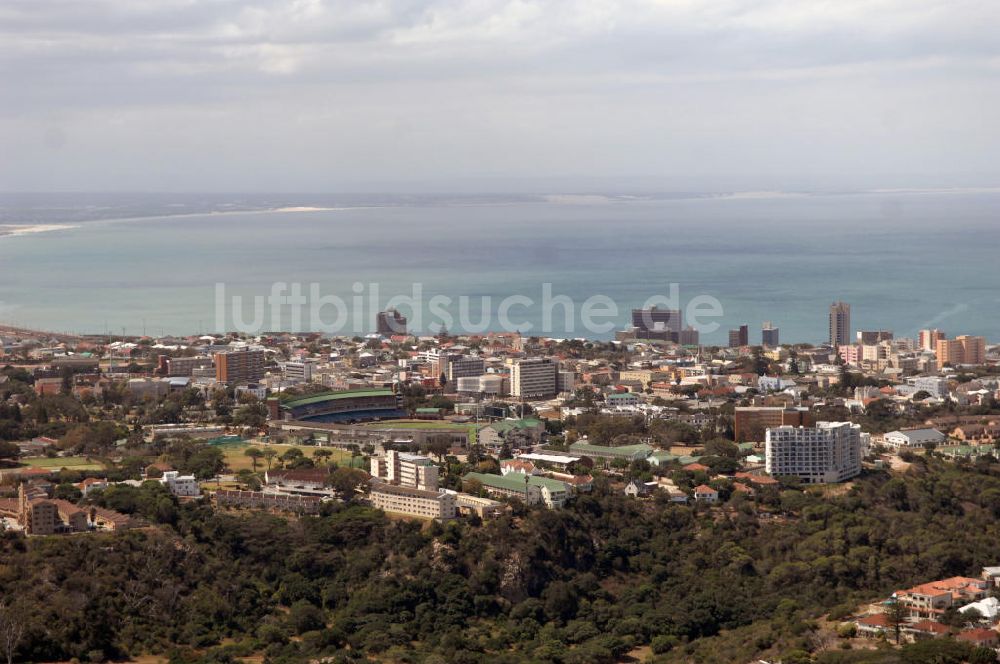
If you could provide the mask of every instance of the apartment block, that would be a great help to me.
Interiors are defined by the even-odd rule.
[[[233,384],[259,382],[264,376],[265,352],[261,350],[240,349],[232,351],[223,352],[215,354],[216,380],[222,383]]]
[[[429,457],[392,450],[388,450],[383,457],[373,457],[370,462],[370,474],[375,478],[380,479],[389,484],[420,489],[430,491],[438,490],[438,467]]]
[[[422,489],[405,486],[399,486],[385,483],[374,479],[371,484],[370,499],[373,506],[386,512],[431,519],[448,520],[456,517],[456,498],[454,494],[443,491]]]
[[[795,476],[804,483],[813,484],[842,482],[859,474],[861,470],[862,436],[860,425],[847,422],[820,422],[814,427],[802,427],[784,426],[768,429],[766,433],[765,463],[766,471],[773,476]]]

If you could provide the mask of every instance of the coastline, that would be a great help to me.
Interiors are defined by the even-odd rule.
[[[78,225],[66,224],[35,224],[17,225],[12,224],[8,225],[0,225],[0,237],[13,237],[48,232],[78,228]]]

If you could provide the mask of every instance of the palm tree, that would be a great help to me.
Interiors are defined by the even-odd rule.
[[[253,472],[256,472],[256,467],[258,460],[264,456],[265,452],[255,447],[251,447],[245,450],[244,454],[252,459],[252,466]]]

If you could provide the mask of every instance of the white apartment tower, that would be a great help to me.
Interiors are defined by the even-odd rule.
[[[804,483],[813,484],[841,482],[860,474],[863,442],[863,436],[860,425],[847,422],[820,422],[814,427],[781,426],[766,429],[765,470],[772,476],[796,476]]]

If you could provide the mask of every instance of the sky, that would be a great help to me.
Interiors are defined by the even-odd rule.
[[[1,0],[0,5],[0,191],[462,191],[546,188],[583,191],[633,187],[668,190],[788,190],[903,187],[984,187],[1000,185],[1000,3],[993,0],[672,0],[627,2],[398,0],[394,2],[297,0]]]

